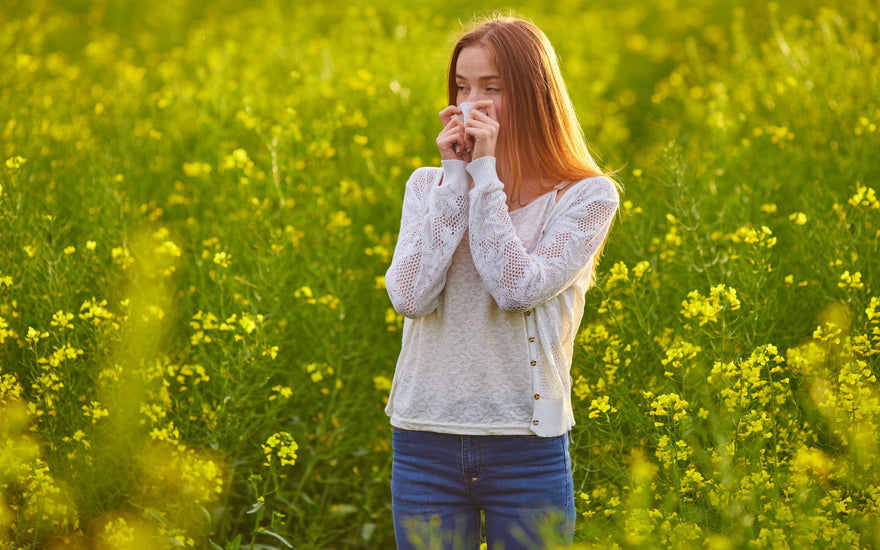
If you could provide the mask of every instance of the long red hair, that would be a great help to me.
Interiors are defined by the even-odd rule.
[[[561,75],[554,50],[544,33],[532,23],[518,18],[497,16],[476,21],[468,32],[459,39],[452,52],[448,77],[448,104],[457,104],[457,85],[455,77],[458,58],[464,48],[472,46],[484,46],[493,65],[500,73],[505,96],[505,120],[501,120],[497,149],[499,178],[518,190],[524,177],[542,179],[542,186],[550,187],[561,182],[577,181],[591,176],[606,175],[591,156]]]

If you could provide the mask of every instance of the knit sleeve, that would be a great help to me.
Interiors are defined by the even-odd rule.
[[[468,165],[467,169],[476,183],[470,194],[470,245],[474,263],[484,283],[500,308],[509,311],[527,311],[555,296],[573,283],[577,276],[586,268],[606,237],[619,201],[616,189],[609,179],[603,177],[589,178],[578,183],[568,191],[556,208],[563,208],[562,212],[554,212],[533,251],[529,254],[516,234],[509,215],[502,183],[497,176],[494,157],[483,157]]]
[[[435,180],[436,171],[429,169],[417,169],[407,182],[403,203],[400,231],[390,267],[387,271],[385,280],[387,292],[396,311],[404,316],[412,318],[424,316],[434,311],[437,306],[437,297],[445,286],[446,274],[455,251],[467,227],[468,180],[464,161],[443,161],[443,182],[438,186]]]

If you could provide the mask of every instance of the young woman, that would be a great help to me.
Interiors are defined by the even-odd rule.
[[[563,83],[550,42],[535,25],[520,19],[496,18],[482,21],[459,40],[452,53],[448,79],[449,106],[439,113],[443,127],[436,140],[443,167],[417,169],[406,184],[399,238],[385,282],[394,308],[405,317],[402,346],[387,407],[393,428],[392,506],[398,548],[480,548],[482,512],[488,548],[536,548],[548,526],[564,539],[572,540],[575,516],[568,433],[574,422],[570,398],[572,350],[596,262],[618,205],[618,190],[591,158]],[[463,101],[475,104],[465,125],[459,106]]]

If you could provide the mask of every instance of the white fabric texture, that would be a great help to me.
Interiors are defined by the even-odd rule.
[[[391,397],[392,423],[397,428],[475,435],[529,435],[533,412],[532,378],[537,359],[537,346],[528,341],[534,334],[534,327],[528,327],[521,312],[507,312],[500,309],[486,288],[473,262],[468,236],[466,231],[454,253],[446,275],[446,285],[438,297],[435,312],[418,319],[405,321],[404,343],[397,365],[395,386]],[[550,192],[511,214],[513,226],[527,250],[533,249],[539,239],[543,223],[555,205],[555,192]]]
[[[460,161],[444,161],[442,169],[418,169],[407,182],[399,239],[385,282],[394,308],[406,317],[402,349],[386,411],[394,422],[408,422],[428,430],[456,433],[479,433],[485,426],[460,426],[445,400],[451,396],[433,387],[431,370],[456,382],[467,381],[466,401],[453,397],[457,406],[479,411],[481,399],[491,403],[499,383],[492,385],[461,373],[480,372],[487,352],[474,337],[501,314],[518,316],[524,329],[509,334],[510,348],[521,349],[521,338],[533,338],[534,345],[525,349],[531,366],[530,385],[522,391],[532,398],[531,418],[510,419],[509,433],[531,432],[541,436],[559,436],[575,424],[570,403],[570,370],[574,339],[583,314],[584,295],[591,282],[593,257],[608,231],[619,200],[615,186],[605,177],[588,178],[572,186],[548,212],[534,247],[524,245],[506,207],[506,197],[496,173],[494,157],[484,157],[467,165]],[[453,258],[466,232],[473,265],[498,311],[485,310],[480,321],[471,317],[457,341],[444,342],[445,349],[431,349],[431,342],[442,340],[443,318],[462,313],[447,311],[443,295]],[[451,346],[468,358],[464,363],[442,366]],[[516,364],[508,366],[510,376],[524,382]],[[403,419],[400,410],[417,411],[418,418]],[[475,186],[468,194],[468,172]],[[456,307],[467,308],[473,305],[466,301]]]

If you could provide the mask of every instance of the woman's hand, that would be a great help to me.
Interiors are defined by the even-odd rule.
[[[481,100],[474,103],[467,126],[464,130],[467,147],[471,150],[471,161],[484,156],[494,156],[500,126],[498,122],[494,102],[490,100]]]
[[[461,117],[461,110],[456,106],[450,105],[438,114],[444,127],[436,139],[436,143],[440,152],[442,160],[461,160],[469,163],[471,159],[470,145],[466,144],[465,129]]]

